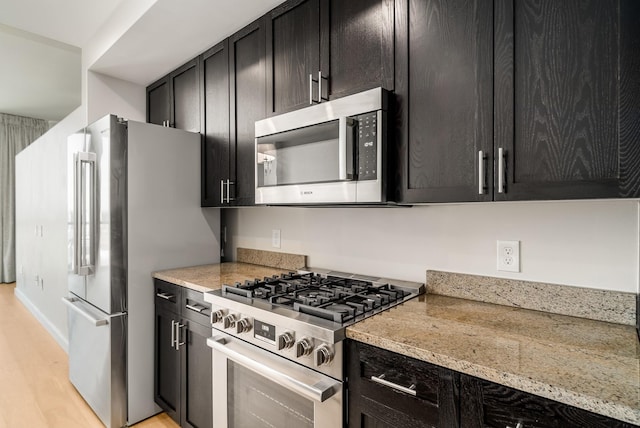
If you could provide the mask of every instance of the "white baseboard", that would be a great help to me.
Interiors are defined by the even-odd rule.
[[[27,297],[17,286],[15,289],[15,295],[17,298],[31,313],[52,336],[67,354],[68,352],[68,341],[66,338]]]

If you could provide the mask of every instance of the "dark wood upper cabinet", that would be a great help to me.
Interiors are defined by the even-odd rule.
[[[200,70],[198,57],[171,73],[170,77],[172,90],[172,102],[171,108],[173,115],[171,125],[173,127],[193,132],[200,132],[200,97],[199,76]]]
[[[491,177],[491,163],[486,160],[480,165],[480,153],[491,155],[493,145],[492,122],[492,24],[493,20],[491,2],[479,0],[398,0],[396,14],[397,42],[396,47],[397,143],[399,164],[397,182],[402,183],[398,200],[407,203],[419,202],[476,201],[491,200],[491,187],[479,192],[479,176]]]
[[[231,197],[234,201],[234,205],[255,205],[255,122],[265,117],[266,94],[265,81],[265,19],[259,19],[229,38],[230,119],[231,127],[230,161],[229,173],[233,183],[230,187]]]
[[[535,0],[515,1],[495,0],[495,146],[503,149],[506,181],[504,192],[495,194],[495,200],[640,197],[640,2],[633,0],[601,0],[569,1]]]
[[[329,100],[376,87],[382,87],[390,91],[394,91],[394,21],[395,7],[394,0],[322,0],[323,11],[321,18],[323,36],[321,48],[321,68],[323,75],[328,76]]]
[[[203,95],[202,99],[203,135],[203,144],[201,154],[201,163],[202,179],[201,184],[202,206],[224,206],[226,202],[224,198],[225,180],[230,179],[230,141],[229,94],[229,57],[228,40],[225,40],[204,53],[201,58]]]
[[[396,71],[396,92],[398,101],[399,197],[403,203],[501,200],[521,200],[638,197],[640,193],[640,22],[640,3],[633,0],[519,0],[495,0],[493,9],[489,3],[471,0],[398,0],[396,15],[397,40]]]
[[[309,75],[316,77],[320,68],[320,0],[298,0],[287,2],[270,12],[266,25],[266,53],[268,90],[267,91],[267,110],[269,114],[286,112],[310,105],[312,96],[317,98],[310,86]]]
[[[272,115],[298,109],[323,100],[332,99],[380,86],[390,90],[394,90],[394,0],[351,0],[347,2],[336,0],[290,0],[267,14],[266,31],[267,97],[267,114]]]
[[[171,118],[170,105],[171,107],[170,94],[171,92],[170,87],[169,76],[166,76],[147,87],[147,122],[150,123],[165,126],[170,122]]]
[[[199,58],[190,61],[154,83],[147,88],[147,122],[164,126],[169,126],[193,132],[200,132],[200,111]]]

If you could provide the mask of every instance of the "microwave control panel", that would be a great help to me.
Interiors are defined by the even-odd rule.
[[[358,122],[358,176],[358,180],[373,180],[377,179],[377,166],[378,136],[377,111],[360,115],[354,117]]]

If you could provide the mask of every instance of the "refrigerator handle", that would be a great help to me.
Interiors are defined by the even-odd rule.
[[[96,154],[87,152],[78,152],[75,156],[75,199],[75,225],[74,229],[75,241],[74,258],[75,262],[74,267],[74,273],[83,276],[88,276],[94,272],[95,259],[95,239],[97,231],[96,226],[97,215],[96,211],[97,201],[97,179]],[[82,172],[85,166],[91,169],[88,176],[90,183],[85,182],[86,175]],[[87,201],[87,192],[89,201]],[[84,235],[88,232],[88,236]]]
[[[63,297],[62,299],[63,303],[69,307],[69,308],[77,313],[86,319],[90,322],[96,327],[109,324],[107,319],[102,319],[96,318],[78,306],[74,304],[76,302],[80,300],[76,298],[71,298]]]

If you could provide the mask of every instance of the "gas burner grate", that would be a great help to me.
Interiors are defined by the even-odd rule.
[[[380,284],[358,279],[329,276],[325,277],[312,273],[299,274],[291,272],[280,276],[266,277],[262,280],[257,279],[223,286],[223,294],[239,296],[249,299],[264,300],[275,306],[285,307],[303,313],[341,323],[351,320],[359,316],[403,299],[410,293],[394,288],[388,284]]]

